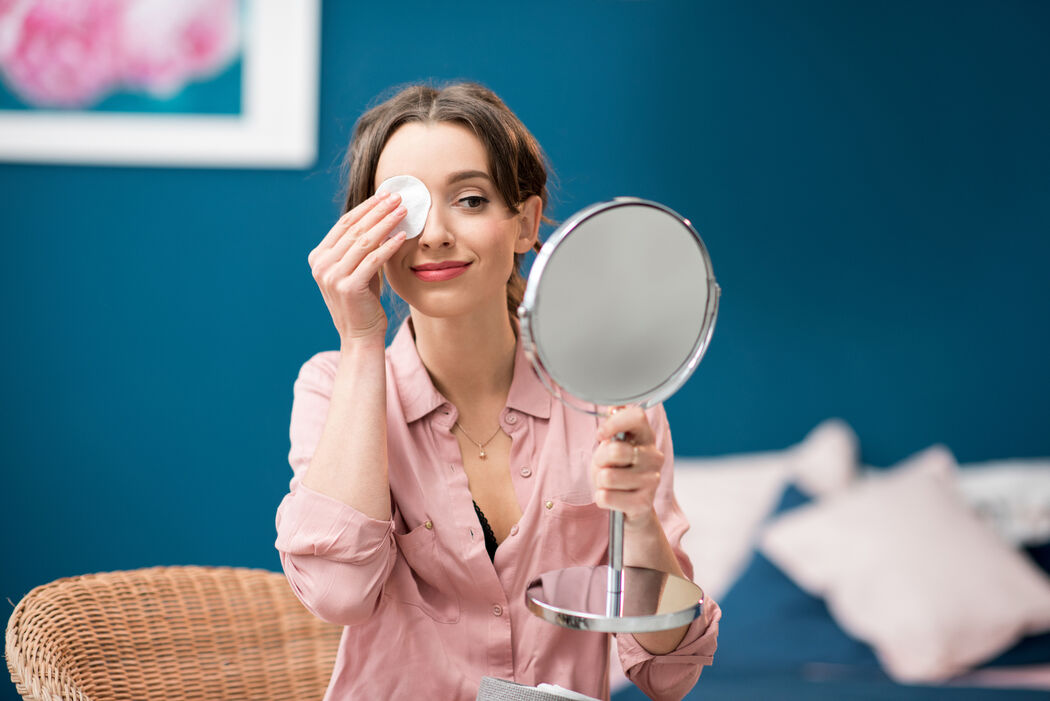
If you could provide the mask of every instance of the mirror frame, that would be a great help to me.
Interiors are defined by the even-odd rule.
[[[535,323],[534,311],[537,307],[540,282],[544,271],[560,244],[580,224],[599,213],[625,206],[645,206],[655,208],[672,216],[690,232],[700,250],[707,272],[708,295],[702,324],[694,347],[683,363],[666,381],[646,393],[625,400],[625,404],[639,402],[642,408],[649,408],[669,397],[686,382],[695,370],[708,347],[714,330],[721,290],[715,279],[709,253],[702,239],[689,220],[668,207],[652,201],[634,197],[616,197],[611,200],[593,204],[577,212],[559,226],[543,245],[530,271],[523,300],[518,309],[521,337],[525,352],[540,379],[553,396],[575,410],[596,415],[605,414],[595,404],[584,401],[572,395],[558,385],[546,370],[541,353],[534,340],[532,331]]]

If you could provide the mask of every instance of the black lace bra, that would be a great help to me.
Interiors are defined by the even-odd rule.
[[[475,501],[474,506],[477,515],[483,530],[484,534],[486,549],[489,555],[490,559],[494,561],[495,554],[498,546],[498,543],[490,525],[482,511]]]

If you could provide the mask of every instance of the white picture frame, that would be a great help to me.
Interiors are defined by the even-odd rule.
[[[191,115],[74,111],[0,110],[0,161],[178,167],[309,168],[316,162],[318,110],[321,0],[246,0],[242,38],[242,109],[239,115]]]

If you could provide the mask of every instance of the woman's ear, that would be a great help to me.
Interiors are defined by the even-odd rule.
[[[532,195],[520,205],[518,216],[519,226],[518,236],[515,245],[515,252],[522,255],[532,249],[537,240],[542,213],[542,199],[537,195]]]

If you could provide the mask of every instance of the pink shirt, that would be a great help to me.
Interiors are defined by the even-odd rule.
[[[597,698],[608,698],[609,635],[565,629],[542,620],[526,610],[525,589],[531,579],[545,572],[570,566],[607,563],[608,512],[595,505],[588,467],[596,444],[597,418],[565,407],[549,395],[534,373],[519,343],[511,389],[498,422],[512,440],[510,459],[513,482],[523,515],[490,561],[452,428],[457,410],[434,388],[405,322],[386,352],[389,476],[394,513],[390,521],[374,520],[346,504],[300,485],[323,429],[339,358],[338,351],[318,353],[303,365],[295,384],[290,430],[291,489],[278,508],[276,546],[290,586],[306,607],[321,619],[345,626],[326,699],[475,699],[482,675],[528,684],[553,683]],[[702,616],[692,623],[679,647],[668,655],[652,656],[629,634],[617,634],[618,656],[626,675],[653,699],[680,699],[694,686],[703,665],[712,664],[721,610],[708,598]],[[688,524],[672,493],[672,440],[662,405],[648,410],[659,448],[667,457],[655,504],[663,527],[687,576],[692,577],[692,566],[679,544]]]

